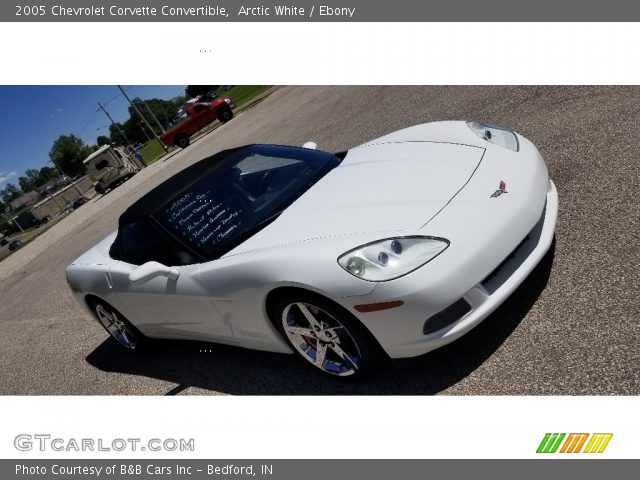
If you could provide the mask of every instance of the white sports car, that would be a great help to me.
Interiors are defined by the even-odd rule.
[[[316,150],[314,143],[300,147],[253,145],[223,151],[188,167],[133,203],[120,217],[118,229],[67,267],[67,280],[78,301],[87,308],[123,347],[136,351],[147,337],[201,340],[298,355],[319,370],[332,376],[355,379],[370,373],[380,359],[416,357],[455,340],[480,323],[510,295],[545,255],[553,240],[558,207],[557,192],[538,149],[524,137],[502,127],[474,122],[436,122],[403,129],[337,155]]]

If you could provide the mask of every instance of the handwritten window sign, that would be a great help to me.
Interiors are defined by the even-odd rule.
[[[197,179],[186,187],[182,182],[180,192],[172,198],[168,195],[165,204],[158,206],[152,217],[180,243],[204,258],[219,257],[273,221],[313,183],[313,179],[320,177],[339,164],[339,158],[331,154],[303,148],[262,145],[253,145],[234,151],[228,159],[217,160],[215,168],[195,174]]]
[[[184,242],[201,251],[211,252],[241,227],[243,209],[237,197],[230,193],[229,189],[222,189],[210,187],[199,188],[197,184],[194,189],[184,192],[179,196],[171,201],[156,214],[156,218],[169,230]]]

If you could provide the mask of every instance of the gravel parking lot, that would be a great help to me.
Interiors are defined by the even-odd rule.
[[[78,209],[33,241],[0,263],[0,394],[370,394],[583,395],[640,395],[640,206],[640,87],[283,87],[257,105],[167,160],[158,161],[118,188]],[[150,351],[137,355],[122,354],[98,324],[75,303],[65,282],[64,269],[71,261],[116,228],[118,216],[139,196],[186,166],[221,149],[248,143],[298,144],[312,139],[324,150],[340,151],[403,127],[433,120],[476,119],[507,125],[532,140],[542,152],[561,197],[555,247],[522,286],[484,323],[459,341],[423,357],[403,371],[388,367],[366,382],[348,386],[322,377],[294,357],[191,342],[157,342]]]

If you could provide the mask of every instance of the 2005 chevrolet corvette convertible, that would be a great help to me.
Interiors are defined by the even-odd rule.
[[[372,371],[380,359],[416,357],[453,341],[480,323],[516,289],[544,256],[552,243],[558,208],[558,196],[541,155],[530,141],[504,127],[474,122],[436,122],[400,130],[337,155],[316,150],[314,143],[300,147],[253,145],[222,151],[183,170],[136,201],[120,217],[118,230],[73,262],[65,271],[73,294],[123,347],[136,351],[149,337],[210,341],[275,352],[295,353],[324,374],[356,380]]]

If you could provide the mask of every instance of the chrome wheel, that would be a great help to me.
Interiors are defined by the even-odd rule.
[[[130,329],[123,319],[119,318],[116,313],[106,308],[99,303],[95,308],[96,315],[101,323],[112,337],[116,339],[122,346],[133,351],[136,348],[137,344],[136,336]]]
[[[347,328],[334,316],[325,310],[309,303],[301,302],[287,304],[282,313],[282,325],[285,333],[293,346],[300,355],[316,367],[329,374],[339,376],[348,376],[356,374],[362,365],[362,357],[359,346]]]

